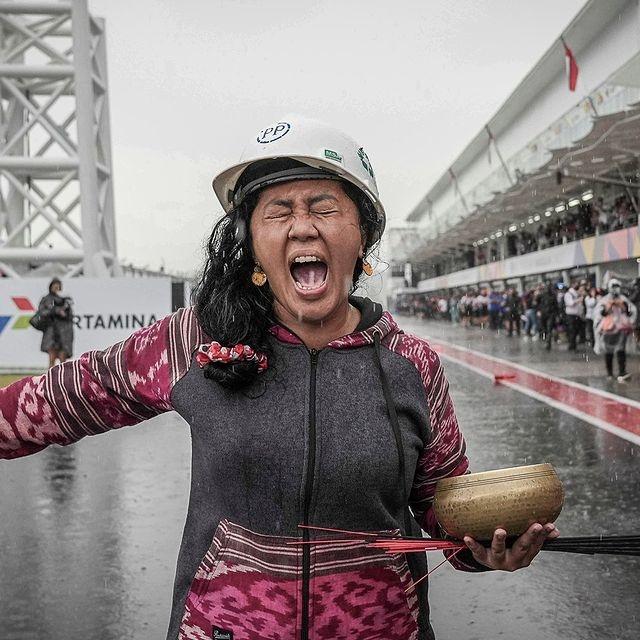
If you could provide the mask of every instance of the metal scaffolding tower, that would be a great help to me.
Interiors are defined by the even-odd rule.
[[[97,276],[122,275],[116,252],[104,21],[89,14],[86,0],[35,2],[1,0],[0,5],[0,269],[6,276],[19,277],[44,273],[69,277],[78,275]]]

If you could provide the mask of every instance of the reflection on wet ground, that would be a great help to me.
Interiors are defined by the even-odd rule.
[[[133,428],[86,439],[72,447],[48,449],[32,457],[1,463],[0,502],[0,612],[0,638],[4,640],[49,639],[56,640],[116,640],[165,638],[168,620],[175,564],[188,498],[190,448],[188,428],[176,414],[168,414]]]
[[[587,535],[640,532],[640,450],[632,444],[507,388],[494,385],[460,366],[445,364],[459,421],[463,427],[473,471],[548,461],[554,465],[565,486],[565,506],[557,524],[563,535]],[[434,626],[439,639],[485,640],[496,637],[527,640],[541,637],[560,638],[564,640],[636,639],[640,632],[640,583],[637,579],[640,558],[598,557],[542,552],[529,569],[512,574],[498,573],[466,576],[445,566],[433,575],[430,588]]]
[[[0,612],[1,640],[50,639],[151,640],[165,637],[175,565],[187,505],[190,455],[188,427],[173,413],[139,426],[91,438],[69,448],[51,448],[30,458],[0,463]],[[640,532],[640,451],[633,445],[505,387],[497,386],[454,364],[445,365],[474,471],[545,461],[553,463],[566,487],[566,505],[558,523],[564,535]],[[544,551],[527,571],[473,575],[457,572],[445,565],[434,574],[430,587],[433,621],[439,640],[537,639],[544,637],[568,640],[635,639],[639,636],[640,559],[578,556]]]

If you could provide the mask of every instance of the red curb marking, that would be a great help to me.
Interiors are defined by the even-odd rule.
[[[470,365],[491,375],[503,377],[509,374],[509,385],[521,386],[575,410],[640,437],[640,408],[624,402],[624,399],[616,400],[563,382],[557,379],[552,380],[541,374],[524,371],[512,365],[506,360],[494,360],[495,356],[489,358],[478,352],[459,348],[453,345],[429,339],[430,343],[438,352]]]
[[[33,311],[35,310],[28,298],[24,297],[12,297],[12,300],[19,310],[24,311]]]
[[[494,382],[498,383],[504,380],[511,380],[515,379],[516,376],[511,374],[495,374],[494,377]]]

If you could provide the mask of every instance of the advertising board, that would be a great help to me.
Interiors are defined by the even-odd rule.
[[[72,298],[74,333],[73,356],[95,349],[101,349],[124,339],[138,329],[153,323],[171,312],[171,280],[167,278],[125,278],[104,279],[84,278],[63,279],[62,295]],[[41,299],[48,291],[49,279],[23,278],[1,278],[0,283],[0,371],[42,371],[48,364],[48,355],[40,351],[42,333],[31,327],[28,320],[35,312]]]

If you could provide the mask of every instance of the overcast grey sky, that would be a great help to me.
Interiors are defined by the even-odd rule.
[[[288,112],[302,113],[339,126],[364,145],[375,169],[381,194],[391,221],[401,221],[469,141],[488,120],[584,4],[584,0],[430,0],[414,1],[348,0],[298,1],[234,0],[89,0],[92,12],[106,19],[118,245],[120,258],[157,269],[163,260],[168,270],[195,270],[202,263],[202,243],[221,209],[210,187],[212,175],[236,160],[248,137]]]

